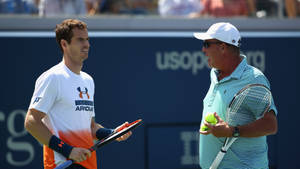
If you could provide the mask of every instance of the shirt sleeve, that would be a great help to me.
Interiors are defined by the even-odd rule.
[[[55,101],[57,97],[58,91],[58,82],[56,78],[55,79],[55,75],[51,74],[44,73],[38,78],[36,82],[34,91],[29,108],[30,109],[34,108],[35,109],[39,111],[43,112],[47,114],[51,108]]]
[[[270,90],[271,90],[269,81],[268,80],[264,75],[261,75],[255,78],[256,82],[257,83],[262,84],[268,88]],[[272,110],[274,111],[277,116],[277,109],[275,105],[274,100],[271,94],[271,104],[269,110],[269,111]],[[254,112],[254,115],[256,119],[259,119],[263,117],[264,116],[264,112]]]

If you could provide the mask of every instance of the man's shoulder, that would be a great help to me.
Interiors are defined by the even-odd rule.
[[[249,65],[245,71],[243,78],[245,81],[246,79],[250,82],[248,83],[258,83],[263,84],[267,86],[269,86],[269,82],[267,78],[261,70],[253,66]]]
[[[93,80],[92,76],[87,73],[83,71],[79,72],[81,73],[81,76],[85,79],[90,80],[94,81]]]
[[[265,76],[263,72],[259,69],[251,65],[247,65],[246,70],[245,68],[245,73],[243,74],[250,76],[258,77],[261,76]]]
[[[44,72],[38,77],[37,81],[42,80],[48,79],[52,79],[55,78],[55,77],[63,74],[63,71],[61,71],[63,67],[62,66],[61,64],[58,64],[50,68]]]

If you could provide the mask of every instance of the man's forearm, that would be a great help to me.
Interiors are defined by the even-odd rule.
[[[51,132],[45,125],[44,123],[43,125],[42,118],[45,116],[36,110],[30,109],[32,110],[28,110],[25,120],[24,127],[25,125],[26,130],[37,140],[42,144],[47,145],[49,145],[49,141],[53,134]]]

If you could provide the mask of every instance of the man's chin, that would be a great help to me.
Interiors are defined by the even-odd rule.
[[[81,57],[83,61],[87,59],[88,59],[88,54],[84,55],[81,55]]]

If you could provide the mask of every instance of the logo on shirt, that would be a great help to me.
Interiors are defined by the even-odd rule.
[[[37,103],[43,98],[41,97],[36,97],[33,102],[33,104]]]
[[[88,93],[88,89],[86,87],[82,88],[84,89],[83,91],[81,87],[78,87],[77,90],[79,93],[79,98],[81,98],[81,100],[75,100],[75,103],[76,107],[75,111],[94,111],[94,102],[90,100],[87,100],[91,98],[90,97]],[[88,99],[86,100],[83,99]]]
[[[88,100],[90,98],[88,92],[88,90],[85,86],[84,89],[86,90],[82,91],[80,87],[78,87],[77,90],[79,92],[79,96],[82,100],[83,99],[83,95],[87,95],[86,96]]]

